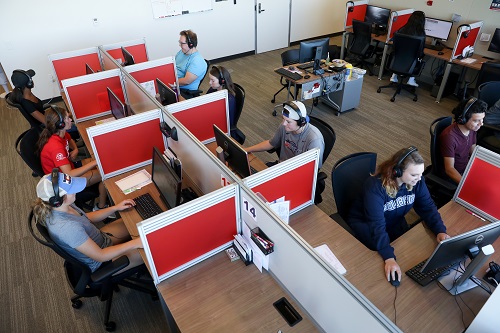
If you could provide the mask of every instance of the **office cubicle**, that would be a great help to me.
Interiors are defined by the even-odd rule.
[[[75,77],[81,76],[86,74],[86,70],[85,65],[88,64],[93,70],[101,70],[102,66],[102,62],[97,47],[92,47],[84,49],[65,52],[55,54],[51,54],[48,56],[53,68],[55,77],[61,90],[63,89],[62,80]]]

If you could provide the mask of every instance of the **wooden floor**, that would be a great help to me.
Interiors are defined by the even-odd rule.
[[[1,185],[0,234],[3,240],[0,246],[0,332],[85,332],[104,331],[101,327],[104,305],[95,299],[85,300],[82,308],[78,310],[72,308],[69,299],[72,295],[64,276],[61,258],[34,241],[28,231],[26,221],[31,203],[35,198],[35,186],[38,180],[30,176],[31,172],[14,150],[14,144],[18,135],[28,128],[28,124],[17,110],[7,107],[5,100],[0,99],[1,125],[0,137],[1,141],[0,156],[2,179]],[[364,151],[376,152],[380,161],[387,158],[400,148],[415,145],[429,164],[429,125],[435,118],[450,114],[457,101],[453,98],[444,98],[438,105],[428,89],[418,88],[419,99],[416,103],[407,95],[398,96],[393,104],[390,100],[390,90],[376,94],[377,87],[388,82],[387,76],[382,82],[374,76],[365,75],[360,104],[355,110],[336,116],[332,110],[321,104],[314,108],[313,115],[327,121],[336,131],[337,139],[335,145],[322,170],[329,174],[334,164],[339,158],[352,153]],[[281,65],[280,55],[285,49],[274,51],[218,63],[230,69],[234,81],[243,86],[246,92],[246,101],[238,126],[247,136],[246,145],[251,145],[272,137],[281,119],[271,115],[274,106],[271,102],[272,96],[279,87],[279,76],[273,73],[273,69]],[[148,296],[122,288],[114,299],[112,317],[117,323],[117,332],[165,332],[165,322],[158,302],[152,302]],[[320,208],[329,215],[336,211],[329,177]],[[263,160],[276,160],[275,156],[265,153],[258,153]],[[277,102],[286,98],[285,91],[277,97]],[[332,39],[332,44],[340,45],[340,37]],[[208,78],[201,86],[205,91],[208,86]]]

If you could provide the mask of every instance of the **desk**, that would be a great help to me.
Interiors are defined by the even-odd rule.
[[[250,164],[255,170],[260,171],[261,171],[267,168],[267,166],[263,161],[258,158],[252,153],[248,153],[248,159]],[[217,156],[216,152],[217,144],[215,141],[210,143],[206,144],[206,147],[216,156]],[[231,169],[229,166],[228,167]]]
[[[91,156],[94,157],[94,154],[90,142],[86,128],[90,127],[95,126],[97,121],[98,121],[114,117],[111,115],[106,115],[100,117],[77,123],[76,126],[81,137]]]
[[[326,243],[345,267],[347,271],[345,277],[350,282],[382,312],[389,318],[394,321],[394,288],[385,280],[383,272],[383,262],[378,253],[369,250],[314,205],[292,215],[290,225],[313,247]],[[453,297],[447,291],[440,289],[436,282],[423,288],[404,274],[401,285],[398,289],[396,302],[397,316],[396,324],[405,332],[460,332],[464,330],[461,317],[461,313]],[[433,234],[424,228],[422,224],[419,224],[392,243],[401,269],[404,272],[419,262],[430,256],[437,243]],[[464,208],[453,201],[441,208],[440,212],[450,235],[455,235],[481,226],[485,223],[467,213]],[[464,320],[467,326],[473,320],[473,316],[460,299],[464,301],[476,314],[489,297],[485,291],[478,287],[462,294],[456,300],[460,303],[464,313]],[[490,259],[498,262],[500,258],[500,253],[496,252]],[[477,272],[477,277],[482,277],[486,269],[486,265]],[[492,245],[500,250],[500,239]]]

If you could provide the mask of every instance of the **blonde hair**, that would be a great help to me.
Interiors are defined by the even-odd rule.
[[[47,227],[47,222],[49,218],[52,213],[52,206],[48,203],[39,198],[38,198],[33,202],[32,207],[33,211],[36,222],[41,224],[46,227]]]

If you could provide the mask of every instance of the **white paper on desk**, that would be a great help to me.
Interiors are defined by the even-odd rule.
[[[155,97],[156,93],[155,85],[153,80],[149,80],[151,81],[148,81],[140,83],[143,87],[151,96]]]
[[[109,121],[113,121],[116,119],[113,117],[109,117],[111,118],[107,118],[100,120],[96,121],[95,124],[98,125],[104,123],[111,122]]]
[[[346,269],[345,268],[336,257],[330,249],[327,244],[324,244],[314,248],[317,253],[333,268],[339,273],[343,275],[347,274],[346,273]]]
[[[270,208],[275,212],[276,212],[279,217],[287,224],[289,224],[290,201],[279,201],[281,202],[269,203]]]
[[[466,58],[461,60],[462,63],[466,63],[468,64],[476,62],[476,59],[472,58]]]
[[[141,188],[146,185],[151,183],[151,175],[145,170],[143,169],[131,175],[120,180],[115,182],[117,186],[121,189],[124,194],[128,194],[136,190]]]

